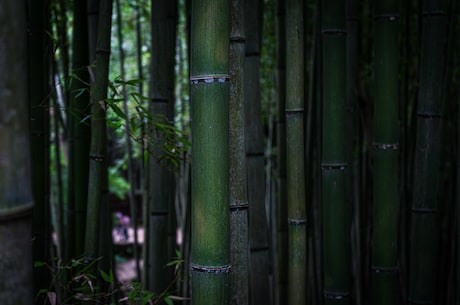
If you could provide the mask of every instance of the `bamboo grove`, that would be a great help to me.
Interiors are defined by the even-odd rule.
[[[0,172],[0,294],[1,304],[299,304],[324,305],[335,304],[460,305],[460,36],[460,5],[455,0],[335,0],[5,0],[0,7]],[[129,227],[121,226],[115,216],[120,210],[132,218]],[[124,280],[119,267],[131,261],[132,277]],[[129,228],[129,238],[121,242],[115,240],[120,228]]]

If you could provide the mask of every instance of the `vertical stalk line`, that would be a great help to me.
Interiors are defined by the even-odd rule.
[[[363,287],[363,259],[362,232],[360,186],[361,180],[360,172],[361,168],[360,163],[362,141],[360,135],[357,91],[360,69],[359,70],[360,38],[360,6],[359,1],[355,0],[347,1],[346,13],[347,39],[346,46],[347,52],[346,101],[346,130],[348,131],[349,145],[347,145],[347,158],[349,166],[347,173],[347,187],[350,191],[347,195],[347,199],[351,202],[352,210],[352,230],[351,235],[352,257],[351,262],[353,277],[353,303],[357,305],[362,305]]]
[[[309,147],[306,151],[311,150],[311,162],[310,166],[311,172],[308,176],[308,182],[312,184],[311,188],[312,192],[312,201],[310,211],[311,215],[308,228],[311,228],[311,246],[308,253],[312,262],[312,268],[310,272],[313,282],[311,289],[310,295],[314,304],[323,305],[322,280],[322,249],[321,230],[322,224],[320,211],[321,207],[321,145],[320,145],[322,129],[321,122],[322,76],[321,30],[321,0],[315,0],[315,12],[314,35],[312,49],[312,70],[310,76],[311,81],[308,96],[308,102],[309,106],[308,111],[312,111],[311,117],[311,122],[308,122],[307,129],[309,125],[312,131],[307,131],[307,135],[311,134],[309,141],[305,144]]]
[[[94,259],[98,257],[99,249],[100,225],[101,215],[106,215],[109,211],[102,209],[102,202],[106,192],[107,180],[106,129],[106,107],[105,100],[107,97],[108,77],[110,50],[110,41],[112,9],[112,1],[108,0],[100,0],[100,10],[96,49],[95,52],[96,68],[95,73],[95,82],[92,88],[92,94],[91,98],[92,106],[92,113],[91,122],[92,128],[89,161],[88,205],[86,222],[85,255],[90,259]]]
[[[67,8],[67,2],[63,0],[58,0],[56,4],[56,26],[57,34],[59,45],[61,62],[61,66],[64,78],[63,77],[64,89],[62,98],[63,100],[63,106],[68,108],[69,96],[69,75],[70,60],[69,43],[67,28],[69,26],[67,16],[68,9]]]
[[[401,81],[400,116],[400,124],[401,128],[400,141],[401,152],[400,157],[400,187],[401,191],[400,202],[400,221],[398,237],[400,241],[399,244],[399,254],[400,260],[399,268],[401,288],[401,298],[407,301],[407,290],[409,266],[408,261],[410,231],[410,219],[412,196],[412,183],[414,171],[415,140],[416,136],[415,130],[416,108],[417,102],[416,93],[418,84],[416,74],[418,70],[419,58],[419,52],[418,47],[420,43],[420,25],[417,17],[421,1],[411,0],[405,2],[402,6],[402,11],[401,18],[403,29],[401,43],[402,54],[401,59],[402,73]]]
[[[458,95],[456,100],[457,108],[457,124],[456,128],[457,128],[456,158],[455,162],[456,166],[456,175],[455,208],[455,217],[454,221],[455,235],[454,260],[456,263],[456,267],[454,273],[453,281],[454,283],[453,288],[455,292],[454,295],[454,304],[460,304],[460,98]],[[460,20],[460,7],[455,1],[454,7],[456,15],[453,21],[458,27]],[[454,33],[453,36],[457,38],[456,43],[452,44],[459,49],[460,45],[459,41],[460,35]],[[457,79],[457,91],[460,87],[460,80]],[[459,59],[457,56],[457,63]]]
[[[398,298],[398,237],[399,187],[399,114],[399,18],[399,4],[397,0],[376,1],[374,16],[375,31],[374,56],[374,132],[373,139],[374,152],[373,156],[374,162],[373,208],[372,245],[371,264],[372,284],[371,303],[375,305],[380,304],[397,304]]]
[[[249,304],[249,282],[248,263],[249,257],[248,244],[248,210],[247,189],[245,143],[245,120],[244,87],[244,65],[245,51],[244,2],[240,0],[231,0],[231,7],[230,53],[230,92],[229,115],[229,169],[230,230],[231,258],[232,268],[230,272],[230,304]]]
[[[288,240],[288,296],[289,304],[306,304],[307,300],[306,288],[307,282],[307,217],[306,212],[304,152],[305,148],[304,123],[304,75],[305,71],[304,62],[304,37],[303,0],[286,0],[286,48],[290,53],[286,56],[286,106],[285,110],[286,120],[286,173]]]
[[[49,27],[49,1],[27,1],[28,31],[29,35],[28,39],[28,73],[30,136],[32,188],[35,204],[33,214],[33,261],[50,262],[51,256],[51,229],[50,196],[50,126],[49,121],[50,117],[48,92],[50,88],[50,41],[46,33]],[[44,268],[34,268],[35,296],[42,289],[48,289],[51,284],[51,274]]]
[[[176,216],[170,211],[173,207],[174,185],[172,170],[165,163],[160,162],[164,149],[166,135],[154,126],[150,126],[148,131],[150,140],[148,146],[148,190],[146,236],[148,256],[144,258],[144,262],[146,270],[146,286],[155,293],[159,293],[168,287],[168,282],[172,280],[172,270],[164,268],[172,256],[168,242],[168,232],[173,223],[170,219]],[[152,19],[151,23],[152,55],[150,64],[151,74],[150,92],[151,98],[149,108],[153,120],[159,120],[164,124],[173,124],[169,121],[172,116],[174,73],[174,47],[175,27],[169,18],[177,8],[174,1],[152,1],[151,11]]]
[[[90,120],[89,75],[88,71],[89,67],[89,53],[87,7],[86,1],[81,1],[73,3],[72,67],[72,79],[70,89],[70,96],[68,114],[68,121],[69,161],[67,194],[68,198],[67,202],[66,245],[65,258],[68,259],[81,256],[84,251],[85,221],[87,205],[88,182],[90,138],[91,131]]]
[[[322,158],[321,162],[322,172],[322,212],[323,264],[323,290],[324,304],[350,304],[350,254],[351,250],[350,241],[350,208],[347,199],[347,185],[345,181],[348,169],[346,154],[346,148],[347,144],[345,130],[346,115],[345,111],[346,103],[346,18],[345,1],[338,1],[324,0],[322,4],[322,100]]]
[[[64,250],[66,247],[67,242],[64,235],[64,214],[65,208],[63,194],[63,165],[61,151],[61,123],[61,107],[60,100],[62,103],[62,88],[58,78],[57,65],[56,61],[54,59],[52,65],[56,91],[53,102],[53,109],[54,113],[53,117],[54,145],[55,164],[54,165],[56,173],[55,174],[56,192],[53,203],[54,209],[56,240],[57,238],[57,246],[56,248],[58,257],[64,257]]]
[[[249,261],[249,285],[250,303],[268,304],[270,299],[269,289],[269,232],[265,202],[265,170],[264,131],[262,122],[261,107],[260,67],[261,63],[261,50],[263,10],[264,4],[263,0],[244,0],[246,40],[244,88],[245,100],[246,159],[247,167],[249,214],[249,246],[250,250]]]
[[[2,280],[0,284],[0,303],[5,304],[34,304],[33,262],[32,251],[32,214],[34,202],[31,181],[30,161],[31,157],[29,132],[28,85],[28,63],[26,9],[22,1],[4,1],[0,10],[0,19],[2,23],[0,30],[0,46],[2,53],[0,60],[0,70],[4,72],[0,76],[0,201],[0,265]]]
[[[192,304],[227,304],[229,300],[230,245],[229,202],[229,119],[229,61],[230,1],[198,0],[192,2],[191,39],[191,107],[192,129],[192,205],[191,276]]]
[[[455,257],[456,261],[456,266],[454,280],[455,284],[454,289],[456,293],[455,296],[455,304],[460,304],[460,114],[460,101],[458,96],[457,98],[457,107],[459,111],[457,115],[457,139],[456,174],[456,188],[455,209],[456,215],[454,223],[455,223],[455,236],[456,248],[455,246],[456,253]]]
[[[285,0],[276,0],[276,27],[277,69],[277,94],[278,112],[276,126],[276,134],[278,154],[277,155],[277,171],[276,202],[275,214],[272,220],[274,222],[273,239],[273,265],[274,305],[283,305],[288,298],[287,286],[288,288],[288,277],[286,268],[287,264],[287,231],[286,180],[286,119],[285,115],[286,99],[286,39],[285,18],[286,20]]]
[[[133,254],[135,261],[136,278],[137,276],[138,280],[141,276],[140,263],[140,259],[138,251],[138,218],[137,205],[135,199],[135,183],[133,175],[134,166],[132,142],[131,139],[131,131],[130,118],[128,104],[128,93],[126,87],[125,56],[123,48],[122,21],[121,9],[120,4],[120,0],[116,0],[117,32],[119,54],[120,70],[122,85],[123,107],[123,111],[126,117],[125,128],[127,159],[127,169],[128,179],[130,186],[128,193],[128,198],[132,223],[134,240],[133,247]]]
[[[446,1],[432,1],[428,0],[423,2],[422,11],[422,26],[420,72],[420,85],[418,94],[417,117],[417,132],[415,150],[413,192],[411,209],[410,248],[408,300],[410,304],[435,304],[438,278],[439,237],[439,211],[441,207],[439,197],[441,189],[439,168],[441,164],[442,132],[444,109],[444,86],[446,62],[447,22]]]

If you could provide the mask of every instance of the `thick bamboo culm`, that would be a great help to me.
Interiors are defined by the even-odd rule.
[[[229,297],[230,247],[229,220],[229,169],[228,138],[229,80],[230,1],[197,0],[192,3],[191,38],[191,97],[192,143],[192,204],[191,277],[192,304],[227,304]]]
[[[374,64],[375,71],[374,84],[374,137],[373,141],[374,149],[374,180],[373,197],[372,256],[371,268],[372,280],[372,304],[396,304],[399,295],[398,288],[398,231],[399,193],[399,136],[400,132],[399,127],[399,34],[400,23],[399,16],[399,2],[394,0],[376,2],[374,18],[375,31]]]
[[[345,1],[327,1],[322,2],[321,12],[322,52],[322,158],[321,162],[322,172],[322,206],[323,282],[323,298],[324,304],[350,304],[350,282],[351,278],[350,263],[351,248],[350,243],[350,208],[347,204],[346,171],[349,170],[346,157],[346,150],[347,140],[345,132],[346,80],[346,38]]]
[[[288,298],[289,304],[306,304],[307,300],[306,290],[307,282],[307,222],[305,188],[305,174],[304,153],[305,147],[304,124],[304,37],[303,0],[286,0],[286,47],[288,51],[286,58],[286,106],[285,110],[286,134],[286,174],[288,238]]]

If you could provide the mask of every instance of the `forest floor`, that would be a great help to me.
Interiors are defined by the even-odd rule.
[[[131,226],[128,229],[128,239],[124,239],[124,236],[115,229],[113,230],[112,234],[115,251],[116,274],[118,281],[123,283],[131,281],[136,278],[136,264],[135,260],[132,255],[132,246],[134,243],[134,230]],[[143,246],[144,238],[144,227],[139,227],[137,231],[138,233],[138,244]],[[142,268],[142,260],[140,263]]]

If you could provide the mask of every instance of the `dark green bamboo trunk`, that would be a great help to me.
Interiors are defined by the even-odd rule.
[[[191,274],[192,304],[227,304],[229,300],[230,242],[229,225],[229,146],[228,142],[229,69],[230,1],[198,0],[192,3],[191,44],[191,92],[192,144],[192,239]]]
[[[90,80],[88,71],[89,65],[88,27],[87,10],[87,6],[85,1],[75,1],[73,9],[73,31],[72,54],[72,80],[70,90],[70,96],[68,116],[69,161],[67,214],[66,245],[66,259],[83,255],[84,248],[88,186],[89,158],[88,158],[90,147],[91,121],[90,116],[91,110],[89,94],[89,86]]]
[[[323,284],[324,304],[350,304],[350,298],[350,206],[347,201],[346,178],[347,172],[345,120],[346,92],[346,38],[345,1],[338,1],[324,0],[322,4],[322,115],[322,226],[323,252]]]
[[[27,34],[26,21],[26,10],[22,1],[3,1],[0,11],[0,48],[2,52],[0,59],[0,70],[4,72],[0,76],[0,200],[0,303],[11,305],[26,305],[34,303],[33,287],[32,228],[32,220],[33,194],[31,185],[29,124],[28,97]]]
[[[438,210],[440,206],[439,199],[440,192],[444,191],[440,182],[440,176],[439,172],[441,163],[443,113],[444,107],[444,85],[446,61],[447,27],[447,1],[428,0],[423,2],[423,6],[420,69],[417,115],[417,131],[415,149],[412,204],[411,209],[411,223],[409,257],[409,281],[408,300],[410,304],[436,304],[436,293],[438,271],[440,219]]]
[[[171,268],[165,270],[165,265],[172,259],[168,244],[168,230],[170,226],[171,208],[174,203],[174,183],[173,174],[167,163],[160,161],[164,154],[162,150],[166,135],[153,127],[150,132],[151,142],[149,149],[149,196],[147,214],[147,247],[148,255],[146,259],[146,287],[156,293],[162,292],[168,285],[172,278]],[[175,36],[175,26],[167,19],[176,9],[176,4],[172,1],[152,1],[151,11],[152,15],[152,48],[151,70],[152,80],[150,89],[152,98],[150,106],[150,111],[154,119],[161,118],[166,121],[162,122],[167,124],[172,115],[173,93],[172,95],[174,68],[173,64]]]
[[[96,55],[97,34],[98,30],[99,10],[100,5],[99,4],[100,0],[87,0],[88,28],[88,40],[90,56],[90,63],[94,63]]]
[[[252,0],[244,2],[246,39],[245,74],[244,79],[245,101],[246,154],[248,187],[249,219],[249,245],[250,249],[249,262],[250,304],[268,304],[270,299],[269,288],[269,251],[268,236],[269,232],[266,214],[265,201],[264,143],[264,135],[261,117],[260,60],[261,39],[262,31],[263,1],[257,0]]]
[[[360,135],[358,101],[359,73],[361,72],[359,63],[360,53],[360,1],[356,0],[348,0],[347,5],[347,77],[346,81],[347,85],[347,100],[346,113],[347,111],[346,126],[348,143],[347,148],[347,158],[349,166],[347,173],[347,187],[350,191],[347,195],[352,204],[352,233],[351,237],[352,251],[352,269],[354,285],[353,286],[353,303],[357,305],[362,305],[363,287],[363,268],[364,262],[363,258],[362,227],[362,223],[361,219],[362,215],[360,192],[361,174],[361,147],[362,143]]]
[[[372,304],[397,304],[398,298],[398,239],[399,183],[399,97],[399,6],[399,2],[395,0],[376,1],[374,19],[375,28],[374,69],[374,101],[374,172],[372,258],[371,268],[372,274],[372,292],[371,296]]]
[[[85,255],[91,259],[97,258],[99,254],[99,243],[101,223],[102,216],[109,215],[108,206],[103,205],[107,191],[107,169],[106,140],[106,126],[105,117],[107,108],[105,100],[107,96],[110,43],[112,8],[112,0],[101,0],[100,3],[99,23],[96,48],[96,55],[95,82],[91,90],[91,100],[92,106],[91,122],[92,128],[89,161],[89,174],[88,195],[85,238]]]
[[[456,163],[457,167],[456,174],[456,202],[455,200],[456,217],[455,224],[456,222],[455,230],[456,236],[455,234],[456,240],[455,238],[456,246],[456,254],[455,258],[457,263],[456,266],[454,280],[456,285],[454,286],[456,291],[455,296],[455,304],[458,305],[460,304],[460,243],[460,115],[457,118],[457,150]],[[460,109],[460,101],[459,99],[457,109]]]
[[[286,99],[286,40],[285,17],[285,0],[276,0],[276,33],[277,63],[277,91],[278,115],[276,128],[277,136],[277,148],[278,152],[277,159],[277,189],[276,206],[272,220],[274,229],[272,230],[273,250],[273,265],[274,305],[280,305],[284,304],[288,298],[288,273],[285,267],[287,264],[287,239],[288,241],[287,233],[288,229],[287,220],[286,174],[286,119],[285,115]]]
[[[49,262],[51,255],[51,226],[49,193],[50,177],[49,167],[50,163],[49,136],[49,103],[48,94],[50,89],[49,82],[50,78],[48,64],[50,63],[49,52],[50,42],[46,33],[49,25],[48,6],[48,1],[28,1],[29,13],[29,36],[28,73],[30,116],[31,165],[32,181],[32,187],[35,205],[33,223],[33,253],[34,261]],[[34,275],[35,295],[41,289],[49,288],[51,281],[51,276],[46,268],[35,268]]]
[[[288,230],[288,296],[289,304],[306,304],[307,300],[306,288],[307,282],[307,222],[305,188],[305,174],[304,151],[305,147],[304,124],[304,26],[303,16],[304,10],[302,0],[286,0],[286,48],[289,52],[286,58],[286,106],[285,110],[286,120],[286,178]]]
[[[230,87],[229,122],[229,136],[230,154],[229,159],[230,175],[229,179],[230,217],[230,224],[231,258],[232,268],[230,274],[230,304],[240,305],[249,303],[248,242],[248,211],[246,165],[245,142],[245,125],[244,80],[245,37],[244,18],[244,2],[240,0],[232,0],[231,5],[230,60],[230,74],[231,78]]]

